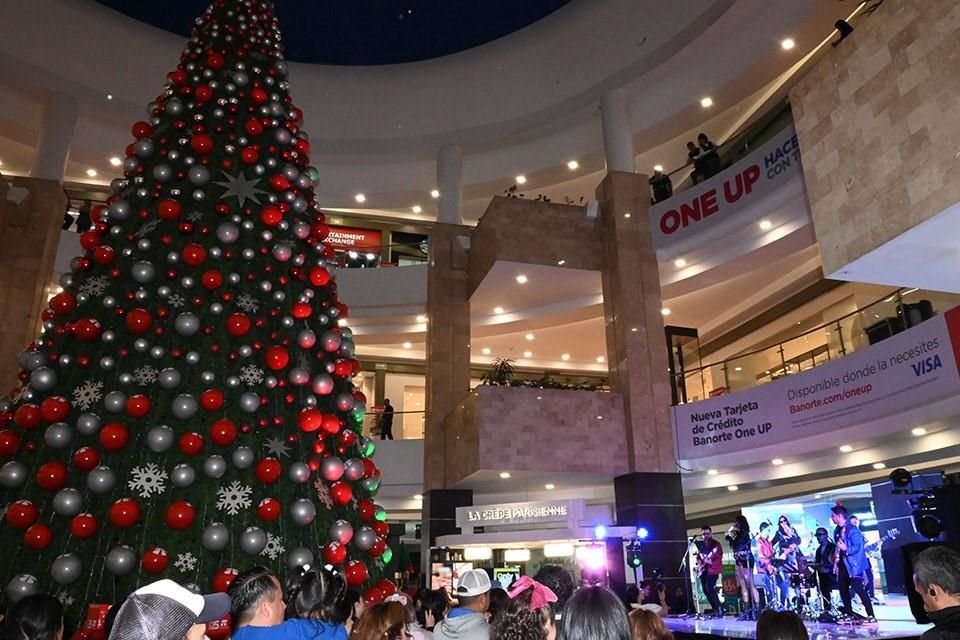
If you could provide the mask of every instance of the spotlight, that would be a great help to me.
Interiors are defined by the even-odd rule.
[[[929,540],[937,539],[943,531],[943,525],[935,509],[929,511],[921,510],[916,510],[912,513],[915,532]]]
[[[902,492],[909,489],[912,484],[912,474],[904,468],[898,468],[889,473],[889,478],[893,486],[894,492]]]
[[[648,538],[649,532],[647,528],[643,527],[638,527],[636,533],[637,538],[644,540]]]
[[[601,524],[594,527],[593,533],[595,539],[600,540],[604,540],[607,535],[607,530],[605,525]]]
[[[642,566],[642,558],[639,544],[630,544],[627,548],[626,558],[628,566],[634,569],[637,569]]]

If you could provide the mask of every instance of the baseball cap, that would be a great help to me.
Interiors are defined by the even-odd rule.
[[[457,583],[456,595],[472,597],[481,595],[491,590],[491,581],[485,570],[481,569],[472,569],[463,573]]]
[[[165,579],[144,586],[132,593],[121,606],[108,640],[182,640],[192,625],[221,620],[230,610],[230,598],[224,593],[205,595],[195,594],[171,580]]]

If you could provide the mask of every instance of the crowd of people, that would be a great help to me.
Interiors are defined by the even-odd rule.
[[[704,133],[700,133],[697,138],[697,142],[688,141],[686,145],[688,158],[687,166],[692,165],[691,179],[693,184],[697,184],[716,175],[723,169],[722,162],[718,152],[718,146]],[[663,174],[662,167],[657,166],[649,180],[651,191],[651,204],[656,204],[673,196],[673,185],[669,174]]]
[[[576,588],[572,575],[560,566],[546,565],[533,577],[522,576],[505,590],[495,587],[484,569],[468,570],[459,577],[454,594],[441,590],[421,590],[414,595],[397,592],[376,603],[368,603],[348,589],[343,576],[330,566],[302,571],[283,585],[278,575],[263,567],[253,567],[236,576],[226,593],[199,595],[166,578],[143,586],[111,610],[102,635],[109,640],[204,640],[207,625],[230,615],[232,640],[674,640],[660,613],[652,608],[626,606],[611,590],[597,585]],[[960,640],[960,553],[944,545],[923,550],[914,561],[914,585],[934,625],[920,640]],[[37,593],[15,603],[3,621],[0,640],[62,640],[64,636],[64,608],[56,597]],[[808,640],[808,632],[796,611],[764,610],[756,623],[756,640]]]

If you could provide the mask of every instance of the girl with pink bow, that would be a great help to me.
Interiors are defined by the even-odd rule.
[[[505,609],[491,621],[490,640],[556,640],[556,628],[550,603],[557,602],[557,597],[551,589],[527,576],[522,576],[511,585],[507,592],[511,600]]]

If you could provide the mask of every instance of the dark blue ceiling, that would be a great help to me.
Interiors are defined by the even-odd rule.
[[[439,57],[468,49],[502,37],[535,22],[572,0],[276,0],[275,5],[286,47],[286,58],[291,61],[343,65],[373,65],[411,62]],[[195,18],[205,10],[210,0],[96,0],[101,4],[141,21],[184,37],[188,37]]]

